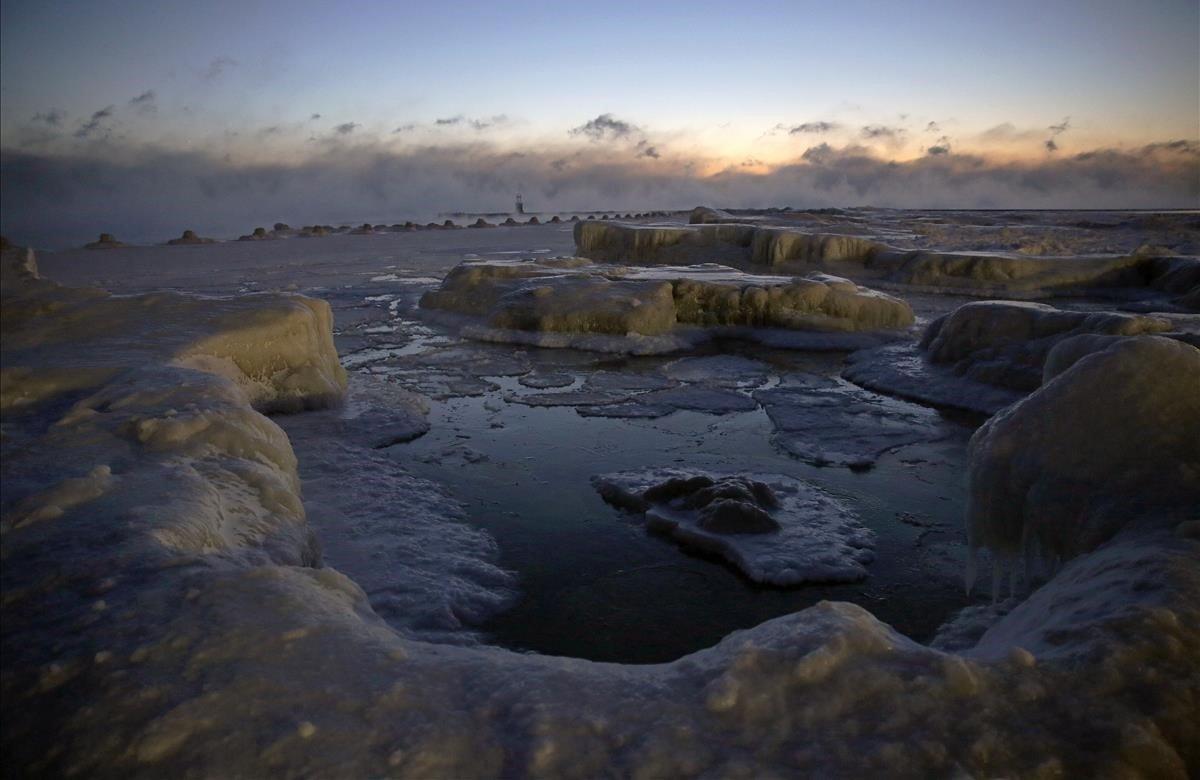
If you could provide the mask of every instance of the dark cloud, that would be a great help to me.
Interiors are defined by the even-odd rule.
[[[569,135],[583,135],[594,141],[609,139],[625,138],[637,131],[637,127],[623,120],[616,119],[611,113],[604,113],[569,131]]]
[[[416,128],[416,123],[406,123],[395,128],[392,132],[392,134],[399,134],[411,131]]]
[[[866,125],[861,128],[861,136],[866,139],[882,139],[895,140],[906,132],[902,128],[879,125]]]
[[[141,114],[149,114],[157,111],[157,97],[154,90],[148,90],[129,100],[129,105],[133,107]]]
[[[829,159],[833,153],[832,147],[827,143],[822,143],[814,147],[810,147],[804,151],[801,157],[804,161],[816,164],[820,164]]]
[[[348,135],[354,132],[360,125],[354,122],[346,122],[335,126],[334,130],[338,135]]]
[[[790,135],[809,134],[818,134],[827,133],[839,128],[839,124],[827,121],[812,121],[790,126],[777,125],[777,129],[786,129]]]
[[[319,113],[312,113],[310,117],[310,121],[318,120],[322,118],[322,115]]]
[[[659,159],[661,156],[655,146],[647,145],[643,142],[638,146],[641,150],[637,156],[644,158]]]
[[[763,161],[759,160],[755,158],[749,158],[739,163],[740,167],[758,167],[764,165]]]
[[[935,145],[931,146],[926,150],[928,155],[935,156],[948,155],[951,151],[949,136],[942,136],[937,141]]]
[[[169,152],[149,147],[105,146],[103,153],[67,155],[0,150],[0,230],[12,240],[45,246],[79,244],[103,230],[134,241],[161,241],[188,226],[211,235],[235,236],[261,223],[389,222],[455,210],[482,211],[504,209],[518,187],[551,210],[588,209],[599,203],[628,203],[630,209],[683,208],[708,201],[732,206],[789,204],[797,207],[846,206],[1017,208],[1164,208],[1193,206],[1200,197],[1200,143],[1168,140],[1135,149],[1095,149],[1077,155],[1045,157],[1035,162],[1000,162],[969,154],[927,155],[913,161],[891,162],[863,146],[814,145],[796,162],[761,174],[735,165],[715,176],[701,175],[710,161],[681,159],[652,164],[621,149],[594,145],[513,153],[486,142],[412,146],[400,152],[373,145],[333,145],[301,163],[238,164],[198,152]]]
[[[1070,129],[1070,116],[1064,118],[1062,122],[1058,124],[1052,125],[1047,128],[1050,132],[1050,137],[1044,142],[1044,146],[1047,151],[1051,153],[1056,152],[1059,147],[1055,138]]]
[[[439,118],[435,119],[435,124],[441,126],[450,126],[460,124],[465,121],[465,117],[461,115],[447,118]]]
[[[931,121],[927,123],[925,128],[925,132],[929,132],[933,133],[940,132],[940,125],[935,121]]]
[[[273,125],[261,129],[258,134],[261,136],[268,136],[280,134],[282,131],[282,127],[278,125]]]
[[[75,137],[82,139],[88,138],[99,132],[108,132],[104,122],[112,116],[115,110],[115,106],[109,106],[93,113],[91,117],[78,128],[75,133]]]
[[[60,127],[65,118],[65,112],[58,109],[51,109],[46,112],[39,112],[32,117],[31,121],[35,123],[42,123],[51,127]]]
[[[202,74],[202,78],[207,81],[217,81],[229,70],[238,66],[238,62],[230,57],[226,56],[221,56],[212,60]]]

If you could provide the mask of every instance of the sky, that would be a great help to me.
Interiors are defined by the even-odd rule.
[[[1097,207],[1200,207],[1200,5],[1194,0],[1136,3],[1087,0],[1026,2],[756,3],[571,3],[37,2],[4,1],[0,12],[0,228],[41,238],[112,228],[145,235],[189,226],[229,232],[272,221],[393,221],[405,215],[507,208],[519,189],[533,207],[546,210],[683,208],[703,201],[725,206]]]

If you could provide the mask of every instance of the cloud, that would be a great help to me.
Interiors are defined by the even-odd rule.
[[[345,122],[334,127],[335,132],[340,135],[348,135],[354,132],[360,125],[354,122]]]
[[[896,140],[906,132],[903,128],[893,127],[881,125],[867,125],[862,127],[860,132],[862,137],[866,139],[881,139]]]
[[[310,121],[320,120],[323,116],[319,113],[312,113],[310,117]]]
[[[1057,151],[1059,147],[1054,138],[1066,132],[1070,127],[1070,116],[1063,118],[1062,123],[1052,125],[1047,128],[1050,132],[1050,137],[1044,142],[1044,146],[1047,152],[1053,153]]]
[[[594,141],[600,141],[606,139],[615,139],[627,137],[637,131],[637,127],[623,120],[616,119],[611,113],[604,113],[569,131],[569,135],[584,135]]]
[[[787,127],[783,125],[777,125],[777,129],[786,129],[790,135],[807,134],[818,134],[827,133],[841,127],[838,123],[826,121],[811,121]]]
[[[450,126],[460,124],[465,121],[465,117],[461,115],[447,118],[439,118],[435,119],[435,124],[441,126]]]
[[[261,129],[258,133],[261,136],[267,136],[276,135],[282,133],[282,127],[279,125],[272,125]]]
[[[661,155],[655,146],[649,145],[644,141],[643,141],[638,144],[638,148],[640,151],[637,156],[643,158],[660,159]]]
[[[500,114],[484,119],[473,119],[469,121],[470,126],[475,130],[480,131],[498,125],[506,124],[509,120],[506,114]]]
[[[948,136],[941,136],[934,145],[929,147],[926,151],[929,156],[938,156],[950,154],[951,150],[950,144],[950,140]]]
[[[35,123],[42,123],[51,127],[59,127],[65,119],[65,112],[53,108],[46,112],[39,112],[32,117],[31,121]]]
[[[81,139],[85,139],[98,132],[103,131],[107,132],[107,128],[104,126],[105,120],[111,118],[115,110],[115,106],[109,106],[93,113],[90,119],[83,123],[75,132],[75,137]]]
[[[924,131],[933,133],[940,132],[941,129],[939,124],[935,121],[931,121],[927,123]]]
[[[135,108],[141,114],[150,114],[157,111],[157,97],[154,90],[148,90],[129,100],[129,105]]]
[[[238,66],[239,62],[228,56],[219,56],[211,61],[206,69],[201,75],[202,79],[210,82],[219,80],[227,71]]]
[[[392,134],[399,134],[412,131],[418,126],[414,123],[407,123],[396,127],[392,132]]]
[[[219,236],[236,236],[259,224],[284,221],[294,224],[433,219],[439,211],[505,209],[517,187],[548,210],[585,210],[604,203],[627,210],[674,209],[715,201],[731,207],[789,205],[799,208],[861,205],[940,208],[1162,208],[1194,206],[1200,196],[1200,142],[1169,139],[1134,149],[1101,148],[1016,163],[956,152],[894,163],[862,145],[815,145],[793,163],[765,171],[733,164],[716,176],[699,173],[712,168],[712,160],[672,157],[656,161],[631,154],[628,147],[572,144],[514,151],[471,136],[471,142],[419,145],[394,150],[378,144],[332,145],[302,161],[246,164],[223,160],[220,152],[176,151],[113,142],[100,151],[50,154],[4,148],[0,153],[0,230],[12,240],[46,247],[79,244],[104,230],[133,241],[160,241],[188,227]]]

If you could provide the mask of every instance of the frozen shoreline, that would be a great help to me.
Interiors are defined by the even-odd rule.
[[[381,621],[358,586],[331,568],[315,568],[291,446],[281,429],[254,409],[327,405],[339,387],[326,307],[295,297],[242,298],[216,303],[179,295],[118,299],[68,291],[23,275],[15,287],[5,253],[5,340],[5,414],[4,594],[4,746],[7,760],[36,773],[82,772],[150,776],[166,772],[496,776],[672,775],[813,772],[1085,774],[1126,768],[1182,777],[1200,758],[1190,707],[1200,689],[1195,659],[1200,651],[1200,593],[1195,522],[1132,527],[1067,564],[1051,581],[989,630],[976,650],[954,655],[916,645],[853,605],[828,603],[733,634],[716,646],[664,665],[635,667],[432,644],[405,638]],[[65,370],[83,364],[82,384],[64,385]],[[1053,381],[1060,388],[1077,372],[1072,367]],[[1029,398],[1052,405],[1046,387]]]

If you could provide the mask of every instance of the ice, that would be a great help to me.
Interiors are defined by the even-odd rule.
[[[667,535],[687,548],[721,556],[755,582],[784,586],[812,582],[844,582],[860,580],[867,575],[865,565],[873,559],[873,536],[847,507],[811,484],[779,475],[734,476],[670,468],[602,475],[592,480],[603,499],[616,506],[644,515],[648,529]]]
[[[304,492],[314,518],[343,523],[353,494],[430,532],[421,543],[400,524],[369,523],[359,549],[380,545],[379,568],[412,585],[385,622],[359,584],[321,561],[305,509],[293,446],[278,425],[254,409],[326,405],[340,396],[328,325],[317,304],[275,294],[231,300],[164,294],[126,298],[60,288],[15,272],[4,253],[2,494],[2,736],[6,770],[43,775],[563,777],[784,776],[1188,776],[1200,762],[1196,660],[1200,642],[1200,586],[1194,492],[1195,349],[1179,341],[1141,336],[1068,357],[1044,386],[983,428],[972,451],[972,495],[995,494],[976,541],[1002,553],[1019,550],[1026,530],[1078,549],[1116,517],[1118,533],[1074,558],[962,653],[923,648],[852,604],[829,602],[731,634],[713,647],[662,665],[630,666],[416,641],[413,635],[459,637],[466,620],[494,610],[509,581],[488,559],[487,541],[455,521],[453,505],[361,440],[302,454],[327,482]],[[123,252],[210,257],[221,245],[180,250],[104,250],[121,267]],[[422,567],[434,551],[466,554],[455,575]],[[237,253],[305,243],[334,247],[355,237],[335,236],[312,242],[243,242]],[[1057,493],[1041,476],[1086,474],[1073,496]],[[138,275],[84,266],[77,274],[109,273],[126,285],[147,284]],[[246,254],[233,254],[221,273],[236,280]],[[193,349],[201,342],[223,348],[210,362]],[[172,271],[202,283],[212,270]],[[405,580],[410,554],[418,571]]]
[[[1051,348],[1062,339],[1085,333],[1127,336],[1170,331],[1173,323],[1165,319],[1125,313],[1064,311],[1044,304],[1008,301],[983,301],[965,304],[946,316],[931,323],[925,331],[921,344],[932,363],[953,364],[956,373],[981,382],[1020,391],[1031,391],[1041,385],[1042,364]]]
[[[321,544],[324,563],[350,575],[365,592],[374,611],[407,636],[437,642],[461,644],[480,641],[473,627],[510,605],[516,597],[516,576],[495,566],[498,551],[489,534],[466,524],[462,507],[435,484],[411,475],[396,461],[375,450],[423,434],[429,427],[425,417],[425,400],[376,377],[356,373],[352,378],[345,408],[278,418],[297,454],[304,491],[304,510]]]
[[[757,406],[756,400],[746,395],[719,387],[713,387],[693,384],[675,388],[653,391],[637,396],[637,402],[656,407],[663,406],[718,415],[731,413],[753,411]]]
[[[1068,366],[1025,400],[994,416],[971,439],[967,523],[970,543],[1016,561],[1021,555],[1063,561],[1094,549],[1130,524],[1172,525],[1194,518],[1200,498],[1200,349],[1155,335],[1120,339]]]
[[[721,266],[674,267],[650,271],[596,264],[578,257],[537,260],[467,261],[452,270],[440,288],[423,295],[420,306],[472,317],[460,332],[469,338],[621,352],[621,343],[629,344],[624,351],[646,354],[684,347],[716,334],[729,336],[763,327],[825,334],[892,331],[908,327],[914,321],[910,307],[903,301],[821,273],[801,278],[752,276]]]
[[[928,409],[845,385],[832,387],[780,387],[755,392],[754,399],[763,405],[774,426],[776,444],[798,458],[817,465],[836,465],[859,469],[869,468],[885,453],[914,443],[931,441],[944,435],[935,413]]]
[[[842,374],[844,378],[868,389],[940,408],[950,408],[990,415],[1024,397],[1023,392],[984,383],[955,373],[951,366],[931,364],[917,345],[912,343],[902,343],[854,352],[848,356]]]
[[[768,268],[775,272],[796,273],[822,271],[863,281],[876,280],[908,289],[987,296],[1032,297],[1106,289],[1145,290],[1171,269],[1158,252],[1137,252],[1095,256],[1043,257],[1017,252],[961,252],[898,248],[873,237],[809,232],[790,226],[739,224],[700,224],[669,226],[637,226],[598,221],[577,222],[574,235],[578,255],[608,263],[675,264],[718,262],[750,269]],[[725,219],[704,214],[701,221]]]
[[[683,358],[672,362],[663,367],[663,372],[670,378],[683,381],[701,381],[722,387],[735,388],[758,387],[767,382],[771,370],[768,365],[760,361],[734,355],[718,355],[712,356]]]

